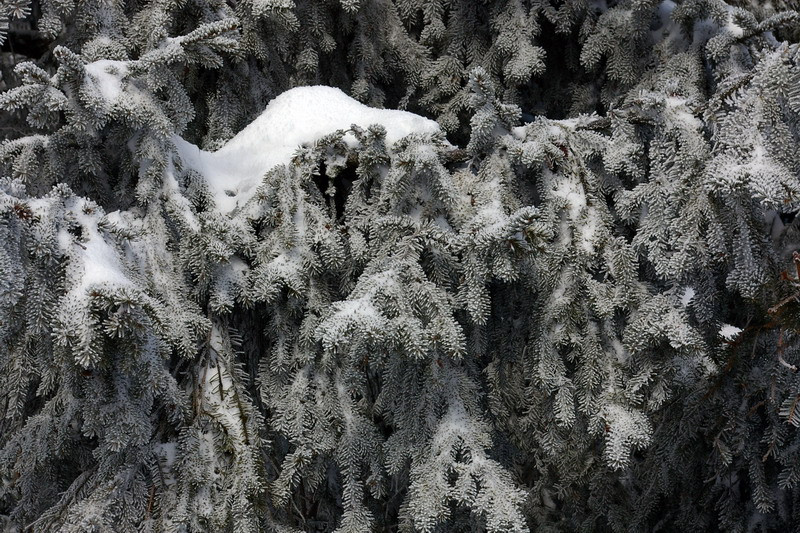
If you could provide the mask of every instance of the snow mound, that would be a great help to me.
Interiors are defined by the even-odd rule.
[[[409,112],[371,108],[351,98],[337,88],[323,86],[296,87],[283,93],[270,102],[260,116],[216,152],[207,152],[175,135],[173,140],[184,163],[204,176],[220,211],[227,214],[251,198],[265,173],[276,165],[289,163],[294,152],[302,144],[309,144],[337,130],[346,129],[354,124],[363,127],[380,123],[386,130],[386,142],[389,147],[400,139],[412,133],[433,133],[439,130],[438,123]],[[357,144],[355,137],[348,133],[344,140],[353,147]]]

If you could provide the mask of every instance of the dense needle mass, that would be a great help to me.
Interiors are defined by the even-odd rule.
[[[800,16],[793,0],[598,0],[194,0],[188,1],[0,0],[0,136],[0,440],[0,530],[14,532],[511,532],[788,531],[800,522],[800,168]]]

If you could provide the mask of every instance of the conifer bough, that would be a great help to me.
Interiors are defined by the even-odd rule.
[[[795,1],[616,0],[429,0],[53,1],[0,0],[0,89],[0,414],[0,530],[12,532],[508,532],[791,531],[800,524],[800,224],[800,20]]]

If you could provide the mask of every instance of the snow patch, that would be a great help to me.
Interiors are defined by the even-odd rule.
[[[695,292],[694,288],[690,286],[691,287],[686,287],[681,297],[681,303],[683,307],[687,307],[694,297],[695,296]]]
[[[83,240],[74,240],[65,227],[60,229],[58,236],[59,246],[77,260],[71,263],[72,277],[77,281],[68,293],[73,296],[85,296],[90,288],[104,285],[110,287],[130,287],[134,284],[126,275],[118,253],[112,245],[108,243],[98,229],[96,215],[84,212],[91,207],[82,201],[70,211],[82,228]]]
[[[687,128],[696,130],[702,128],[702,122],[696,117],[692,113],[689,107],[688,107],[686,99],[677,97],[667,97],[665,100],[667,110],[676,122],[684,124]]]
[[[734,339],[737,335],[743,331],[741,328],[736,327],[729,324],[723,324],[719,331],[719,336],[724,339],[730,341]]]
[[[162,474],[162,478],[166,486],[177,484],[177,481],[173,468],[177,458],[177,442],[167,442],[165,443],[157,443],[153,445],[153,451],[159,462]]]
[[[333,132],[350,128],[354,124],[364,128],[377,123],[385,127],[387,147],[402,138],[413,133],[430,134],[440,131],[436,122],[406,111],[388,110],[371,108],[349,97],[339,89],[323,86],[293,88],[276,97],[257,118],[216,152],[207,152],[175,135],[172,139],[184,164],[203,175],[220,212],[228,213],[243,205],[251,198],[266,172],[277,165],[290,163],[292,155],[303,144],[308,145]],[[348,133],[343,140],[351,147],[357,144],[355,137]]]
[[[588,204],[583,184],[576,180],[569,178],[561,178],[552,192],[553,196],[562,200],[565,205],[565,212],[568,219],[562,219],[560,226],[560,243],[568,245],[571,236],[570,227],[570,222],[574,225],[577,243],[587,254],[592,255],[595,251],[595,242],[598,237],[598,231],[602,224],[601,215],[596,208]]]
[[[630,359],[630,355],[628,351],[624,348],[623,344],[616,338],[611,338],[611,345],[613,349],[619,364],[623,365],[627,365]]]
[[[112,60],[100,60],[86,64],[84,68],[90,83],[94,85],[105,100],[112,103],[118,99],[122,93],[122,78],[128,74],[128,69],[127,62]]]
[[[557,188],[553,189],[553,195],[564,200],[569,213],[569,218],[574,221],[577,220],[581,212],[586,206],[586,199],[582,184],[567,178],[565,178],[559,181]]]
[[[371,302],[364,298],[360,298],[355,300],[347,300],[338,302],[333,305],[338,309],[334,317],[359,316],[371,317],[380,315]]]
[[[523,140],[526,138],[527,130],[527,126],[520,126],[511,128],[511,133],[512,137],[518,140]]]
[[[595,254],[594,242],[596,238],[597,231],[601,224],[601,220],[597,211],[594,207],[588,207],[586,217],[584,221],[580,226],[578,231],[580,238],[580,246],[588,254]]]

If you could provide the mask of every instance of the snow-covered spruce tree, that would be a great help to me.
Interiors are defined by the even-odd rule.
[[[420,531],[787,531],[800,525],[800,224],[800,20],[791,1],[643,0],[602,1],[442,0],[51,1],[0,0],[0,23],[8,21],[3,73],[0,216],[0,528],[6,531]]]

